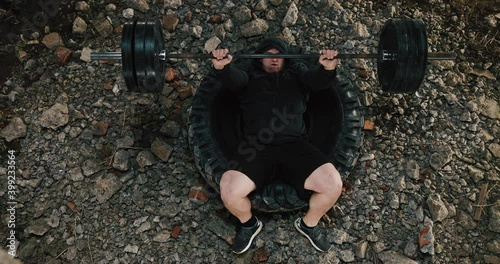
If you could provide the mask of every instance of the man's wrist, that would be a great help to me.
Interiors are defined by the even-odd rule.
[[[333,67],[331,68],[323,66],[323,69],[328,71],[332,71],[335,70],[336,67]]]
[[[225,66],[223,66],[220,68],[214,65],[213,64],[213,68],[217,70],[223,70]]]

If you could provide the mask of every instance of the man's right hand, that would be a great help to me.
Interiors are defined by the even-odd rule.
[[[233,57],[230,55],[229,54],[229,50],[227,49],[217,49],[212,52],[212,54],[215,58],[211,60],[215,69],[220,70],[221,70],[232,61]]]

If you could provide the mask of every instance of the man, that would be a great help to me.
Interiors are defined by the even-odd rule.
[[[214,58],[212,62],[217,76],[226,88],[241,91],[240,103],[246,140],[235,152],[233,158],[238,164],[237,168],[226,171],[222,176],[220,184],[221,199],[229,212],[239,219],[241,225],[231,250],[238,255],[249,249],[254,239],[264,226],[251,212],[251,203],[248,196],[252,191],[259,189],[273,181],[273,169],[278,165],[281,169],[280,174],[282,180],[296,189],[299,196],[309,200],[309,208],[305,216],[294,221],[294,225],[298,231],[308,239],[316,250],[327,252],[330,248],[330,244],[325,234],[317,225],[322,216],[334,205],[341,193],[342,183],[339,173],[321,152],[307,141],[303,116],[306,109],[306,99],[309,92],[328,88],[336,74],[335,70],[338,60],[333,58],[339,53],[333,50],[323,50],[319,60],[318,69],[308,69],[305,64],[291,61],[281,58],[273,58],[255,59],[249,70],[243,71],[231,66],[232,57],[227,49],[220,49],[212,52]],[[254,53],[285,54],[288,49],[287,43],[278,38],[269,38],[261,42]],[[251,151],[241,146],[252,147]]]

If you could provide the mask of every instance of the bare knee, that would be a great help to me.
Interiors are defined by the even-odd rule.
[[[318,168],[310,177],[316,177],[313,179],[311,179],[312,187],[311,189],[316,192],[321,193],[329,194],[333,196],[339,196],[342,190],[343,185],[342,180],[339,173],[335,167],[331,163],[327,163]]]
[[[232,170],[227,170],[229,171],[224,172],[221,178],[220,185],[219,183],[221,198],[224,203],[227,203],[239,198],[246,197],[255,187],[252,188],[252,185],[255,186],[251,180],[245,175],[240,172]]]

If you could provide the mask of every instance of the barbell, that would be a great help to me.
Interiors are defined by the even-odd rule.
[[[427,34],[422,20],[414,19],[390,19],[384,25],[381,30],[377,54],[361,54],[339,53],[335,58],[344,59],[377,59],[377,65],[378,77],[382,90],[395,93],[413,93],[417,91],[421,84],[425,75],[427,60],[455,60],[456,54],[447,52],[428,52]],[[136,20],[126,22],[123,27],[121,43],[121,52],[91,52],[91,60],[121,60],[123,73],[126,85],[129,91],[140,92],[162,92],[165,81],[165,60],[170,59],[206,59],[213,58],[212,54],[186,54],[166,53],[162,28],[158,19],[149,19],[144,21]],[[247,59],[270,58],[298,59],[303,58],[318,58],[321,54],[315,53],[313,54],[233,54],[233,58]]]

